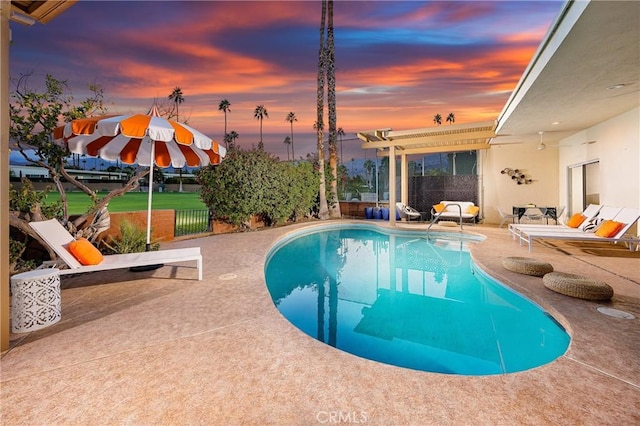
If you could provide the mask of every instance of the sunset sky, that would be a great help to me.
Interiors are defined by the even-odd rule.
[[[263,139],[267,150],[285,159],[287,155],[283,139],[291,133],[285,117],[292,110],[299,119],[294,124],[294,144],[296,158],[315,151],[316,83],[321,1],[81,1],[48,24],[27,27],[11,22],[10,73],[13,78],[33,71],[32,86],[40,85],[46,73],[68,81],[77,100],[86,96],[87,83],[96,82],[104,87],[109,113],[146,113],[155,98],[166,99],[175,87],[181,87],[185,100],[179,107],[180,119],[222,143],[224,132],[224,114],[217,109],[221,99],[229,99],[228,130],[239,133],[238,145],[248,147],[259,142],[259,122],[252,116],[256,106],[262,104],[269,112],[263,123]],[[455,113],[456,123],[495,120],[562,5],[563,1],[476,1],[472,2],[376,1],[335,1],[334,6],[338,126],[345,130],[344,159],[363,156],[354,132],[377,128],[407,129],[433,126],[433,115]]]

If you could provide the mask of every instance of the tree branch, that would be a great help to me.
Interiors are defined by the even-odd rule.
[[[57,256],[55,252],[34,230],[29,226],[27,221],[18,217],[11,212],[9,216],[9,226],[20,230],[24,234],[38,241],[41,246],[47,251],[49,255],[51,260],[57,259]]]

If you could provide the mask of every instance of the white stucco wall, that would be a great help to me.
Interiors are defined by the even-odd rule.
[[[587,161],[598,160],[600,165],[600,204],[640,208],[640,108],[636,108],[562,140],[561,144],[571,145],[576,147],[568,150],[562,150],[559,165],[562,182],[566,182],[567,167],[574,164]],[[563,199],[567,199],[566,184],[559,195]],[[596,141],[592,144],[583,144],[589,141]]]
[[[514,205],[525,205],[531,203],[541,206],[558,206],[559,193],[558,184],[558,150],[548,148],[539,152],[534,143],[525,143],[509,145],[498,145],[491,148],[481,154],[482,187],[484,191],[483,204],[482,208],[485,223],[499,224],[501,220],[496,207],[498,206],[505,212],[510,213]],[[519,169],[529,178],[533,179],[533,184],[517,185],[509,176],[500,173],[504,168]]]

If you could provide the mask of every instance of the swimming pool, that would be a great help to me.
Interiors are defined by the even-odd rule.
[[[411,369],[449,374],[480,375],[502,374],[526,370],[551,362],[567,350],[570,338],[566,332],[552,317],[531,301],[489,277],[472,263],[467,246],[481,239],[456,233],[432,233],[428,239],[424,233],[383,229],[372,225],[351,224],[325,226],[295,232],[281,240],[270,250],[265,267],[266,282],[273,301],[285,318],[308,335],[336,348],[364,358]]]

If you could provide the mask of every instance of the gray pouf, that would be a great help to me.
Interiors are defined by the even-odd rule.
[[[541,277],[553,271],[553,266],[550,264],[536,259],[524,257],[508,257],[502,260],[503,267],[511,271],[523,274]]]
[[[543,282],[546,287],[556,292],[569,296],[587,300],[610,300],[613,296],[614,292],[611,286],[604,282],[595,280],[579,275],[560,272],[547,273],[543,278]]]

